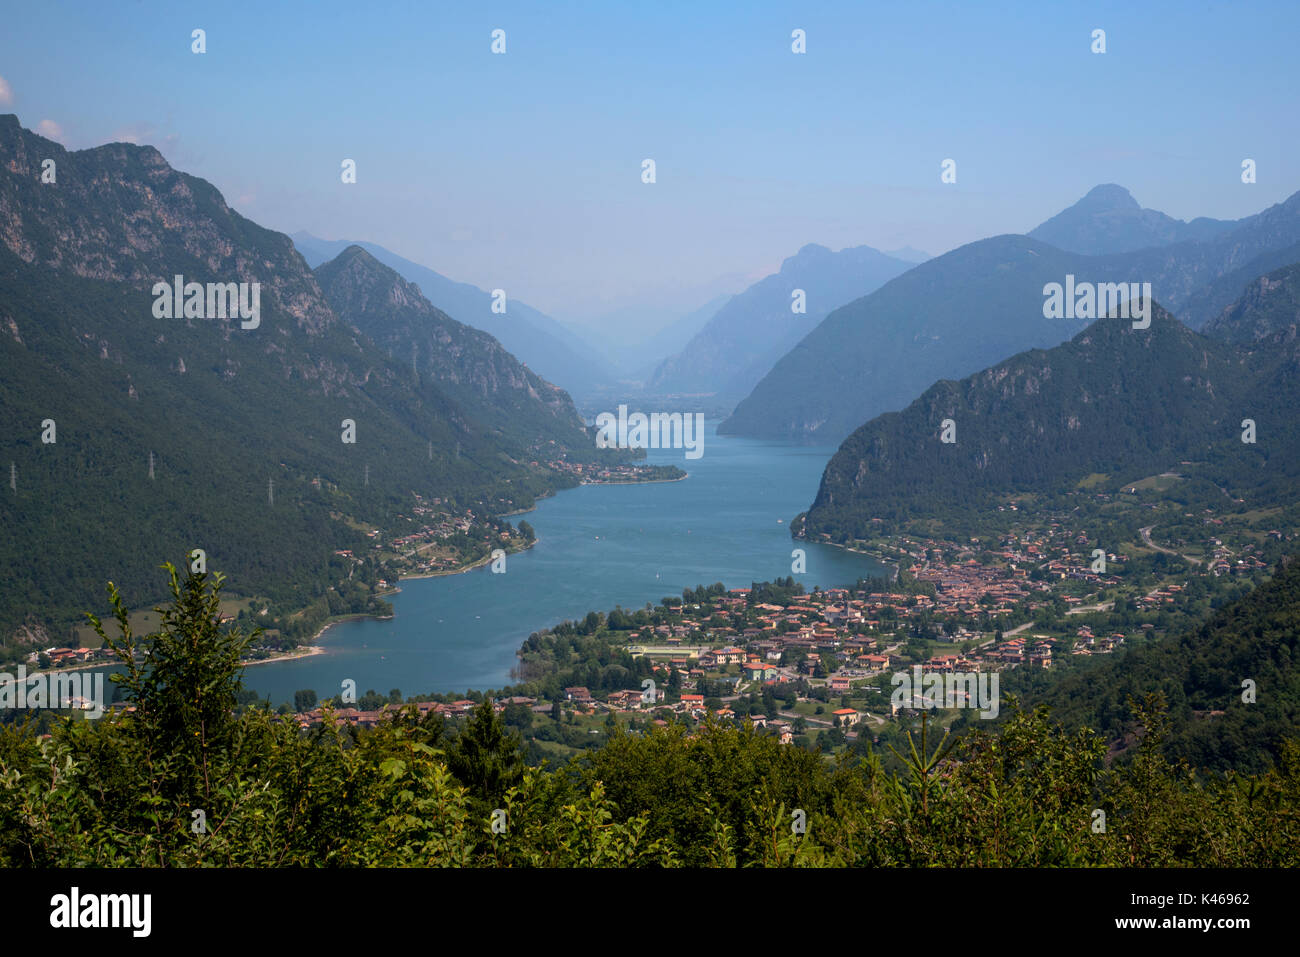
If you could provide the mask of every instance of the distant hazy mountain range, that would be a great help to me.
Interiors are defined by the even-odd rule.
[[[1127,252],[1155,246],[1165,246],[1187,241],[1206,241],[1235,228],[1238,222],[1217,220],[1201,217],[1189,222],[1174,219],[1159,211],[1142,208],[1126,189],[1114,184],[1098,185],[1076,203],[1029,232],[1030,237],[1069,252],[1098,255]]]
[[[765,278],[728,300],[707,323],[678,353],[663,361],[647,385],[648,392],[706,395],[735,400],[745,396],[781,356],[815,327],[833,309],[867,293],[912,268],[912,264],[864,246],[832,252],[824,246],[809,244],[784,261],[778,273]],[[792,310],[796,290],[803,290],[805,312],[797,313]]]
[[[235,213],[210,183],[172,169],[155,148],[118,143],[70,153],[3,114],[0,124],[0,397],[0,458],[7,486],[0,498],[0,632],[59,613],[102,607],[105,580],[114,579],[134,605],[160,599],[157,564],[203,547],[212,565],[231,575],[232,588],[292,600],[320,594],[343,573],[330,568],[335,548],[369,549],[358,523],[387,523],[412,507],[412,491],[452,506],[507,511],[573,479],[539,464],[552,457],[590,460],[627,453],[597,451],[581,428],[569,396],[522,367],[497,341],[436,311],[393,273],[356,249],[314,275],[289,239]],[[258,283],[259,317],[252,327],[210,311],[214,285]],[[172,289],[178,275],[198,289],[165,318],[157,288]],[[43,160],[57,164],[57,183],[41,183]],[[354,423],[356,443],[344,442],[346,419]]]
[[[777,362],[719,429],[728,434],[837,443],[869,418],[904,406],[936,379],[959,378],[1025,349],[1050,347],[1077,334],[1088,321],[1048,320],[1043,317],[1043,287],[1071,275],[1089,282],[1151,282],[1153,296],[1196,329],[1238,297],[1247,281],[1284,264],[1300,242],[1300,193],[1264,211],[1228,225],[1201,219],[1185,226],[1209,238],[1096,256],[1070,252],[1026,236],[1003,236],[971,243],[915,267],[870,294],[837,309]],[[1117,187],[1106,187],[1048,223],[1060,243],[1129,245],[1115,233],[1132,204],[1121,202]],[[1134,232],[1143,242],[1158,234],[1176,240],[1187,231],[1169,222],[1138,214],[1129,218]]]
[[[301,231],[292,236],[294,244],[312,268],[334,258],[351,246],[358,246],[414,284],[428,301],[454,320],[492,334],[505,348],[539,375],[576,395],[585,395],[595,387],[609,383],[612,377],[604,359],[577,335],[556,320],[507,294],[506,314],[492,313],[492,294],[469,283],[458,282],[400,256],[374,243],[344,240],[323,240]]]

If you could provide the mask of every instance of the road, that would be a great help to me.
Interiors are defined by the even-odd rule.
[[[1066,614],[1071,615],[1083,614],[1098,611],[1109,611],[1113,609],[1114,605],[1114,601],[1110,601],[1084,606],[1079,606],[1067,609]]]
[[[1198,565],[1202,564],[1201,560],[1190,556],[1182,555],[1175,550],[1158,545],[1153,541],[1150,534],[1155,525],[1140,528],[1140,534],[1143,541],[1147,546],[1161,552],[1178,556],[1191,563]]]

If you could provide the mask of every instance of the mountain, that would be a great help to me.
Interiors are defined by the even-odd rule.
[[[917,266],[867,296],[835,310],[775,365],[719,428],[720,432],[759,437],[779,437],[830,444],[839,442],[865,420],[886,411],[902,407],[936,379],[965,375],[1026,348],[1052,346],[1081,330],[1090,320],[1044,319],[1044,284],[1064,281],[1068,273],[1094,282],[1132,278],[1088,268],[1090,260],[1020,236],[1004,236],[969,244]]]
[[[0,223],[0,418],[0,463],[15,480],[0,498],[0,628],[65,626],[80,609],[104,607],[104,583],[110,574],[134,607],[161,598],[156,564],[202,547],[213,567],[229,574],[233,591],[304,605],[350,573],[334,550],[373,554],[365,527],[391,527],[415,505],[413,492],[451,508],[501,512],[529,506],[539,494],[572,481],[548,468],[529,465],[537,448],[572,434],[563,408],[553,429],[526,439],[493,430],[449,393],[463,386],[412,375],[410,355],[390,356],[338,317],[289,237],[264,228],[232,211],[212,184],[172,169],[156,149],[118,143],[72,152],[21,127],[16,116],[0,116]],[[178,275],[199,284],[238,283],[259,284],[260,313],[255,324],[208,313],[203,295],[188,299],[198,314],[163,319],[161,296]],[[41,183],[42,161],[55,160],[57,181]],[[357,441],[345,442],[351,419]]]
[[[1245,264],[1229,270],[1198,289],[1182,306],[1179,312],[1180,319],[1192,328],[1201,329],[1236,301],[1248,285],[1265,274],[1294,263],[1300,262],[1300,242],[1289,246],[1264,252],[1248,260]]]
[[[1240,299],[1203,327],[1202,331],[1206,336],[1228,342],[1249,346],[1259,345],[1281,333],[1294,336],[1300,321],[1300,261],[1259,277],[1247,286]]]
[[[911,268],[911,264],[888,256],[866,245],[834,252],[821,245],[808,244],[783,262],[779,272],[758,282],[729,300],[679,353],[665,360],[651,378],[646,390],[662,393],[689,393],[739,398],[747,394],[773,364],[836,307],[864,295]],[[806,313],[792,312],[792,294],[803,289]]]
[[[1186,324],[1196,330],[1235,300],[1249,281],[1269,271],[1300,260],[1300,191],[1281,202],[1236,222],[1233,229],[1204,242],[1186,242],[1103,258],[1101,262],[1113,265],[1127,261],[1134,275],[1151,282],[1157,297]]]
[[[1195,329],[1233,301],[1253,277],[1283,264],[1300,241],[1300,192],[1285,201],[1237,222],[1233,229],[1204,242],[1187,242],[1098,257],[1069,253],[1027,237],[1004,236],[969,244],[913,268],[868,296],[837,309],[778,362],[718,430],[725,434],[831,443],[839,442],[861,423],[883,412],[900,409],[934,379],[962,377],[1024,349],[1056,345],[1083,327],[1042,317],[1043,285],[1064,282],[1067,273],[1090,282],[1151,282],[1152,295]]]
[[[1029,232],[1028,236],[1066,251],[1092,255],[1123,253],[1154,246],[1163,246],[1188,241],[1203,241],[1211,239],[1236,227],[1237,223],[1201,217],[1189,222],[1174,219],[1159,211],[1142,208],[1126,189],[1113,183],[1095,187],[1076,203]]]
[[[556,383],[573,395],[586,395],[593,386],[608,382],[611,377],[604,360],[574,333],[558,321],[507,294],[506,313],[492,313],[492,294],[468,283],[457,282],[373,243],[347,240],[328,241],[300,231],[291,238],[312,269],[334,258],[351,246],[359,246],[381,263],[393,269],[409,282],[418,285],[423,296],[443,312],[460,322],[491,334],[511,353],[548,381]]]
[[[484,332],[459,323],[431,305],[414,285],[355,244],[314,271],[321,288],[335,313],[400,362],[409,357],[413,375],[426,376],[473,418],[527,446],[544,437],[555,447],[587,453],[592,445],[569,395],[545,381],[508,353],[496,339]]]
[[[1212,482],[1233,497],[1263,501],[1285,499],[1300,467],[1300,430],[1288,420],[1299,395],[1300,352],[1293,334],[1253,353],[1193,332],[1156,305],[1148,329],[1134,329],[1130,320],[1101,318],[1068,342],[1048,350],[1027,351],[959,381],[938,381],[901,412],[879,416],[855,431],[832,457],[806,521],[806,534],[841,541],[885,525],[960,513],[966,518],[1001,505],[1014,493],[1053,494],[1091,477],[1098,492],[1118,491],[1126,484],[1176,466],[1197,482]],[[1242,419],[1254,418],[1261,439],[1256,445],[1242,442]],[[955,422],[955,443],[940,441],[944,420]]]

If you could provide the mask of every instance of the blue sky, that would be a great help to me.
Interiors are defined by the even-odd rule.
[[[1300,3],[1234,3],[655,3],[69,3],[45,0],[9,9],[0,36],[0,110],[76,149],[118,139],[153,143],[174,166],[212,181],[239,211],[270,228],[376,242],[454,278],[498,288],[568,321],[656,324],[770,272],[805,243],[920,248],[936,254],[985,236],[1028,230],[1103,182],[1124,184],[1141,203],[1179,218],[1247,216],[1300,190],[1295,38],[1300,34]],[[1258,162],[1258,183],[1240,183],[1240,163],[1247,156]],[[340,183],[342,159],[357,160],[357,184]],[[957,184],[940,183],[940,162],[957,160]],[[506,55],[491,54],[491,31],[506,30]],[[806,30],[807,54],[792,54],[790,33]],[[190,52],[194,28],[206,30],[207,53]],[[1095,28],[1106,30],[1107,53],[1089,51]],[[657,183],[641,183],[641,161],[657,163]]]

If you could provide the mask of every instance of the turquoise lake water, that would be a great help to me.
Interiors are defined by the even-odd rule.
[[[871,559],[830,547],[796,543],[789,537],[788,522],[811,504],[832,449],[717,436],[714,423],[707,424],[702,458],[687,461],[682,450],[650,450],[650,463],[679,465],[690,474],[684,481],[641,485],[584,486],[556,494],[525,515],[540,539],[531,550],[509,556],[505,574],[492,574],[486,567],[453,576],[405,581],[391,599],[396,615],[389,621],[355,620],[332,626],[317,641],[326,654],[245,668],[244,685],[277,703],[291,701],[294,690],[312,688],[322,696],[338,694],[344,679],[355,679],[358,692],[401,690],[405,695],[505,687],[520,644],[533,632],[597,609],[636,608],[694,586],[722,581],[730,589],[791,574],[792,549],[805,547],[807,571],[794,577],[807,587],[844,585],[885,571]]]

